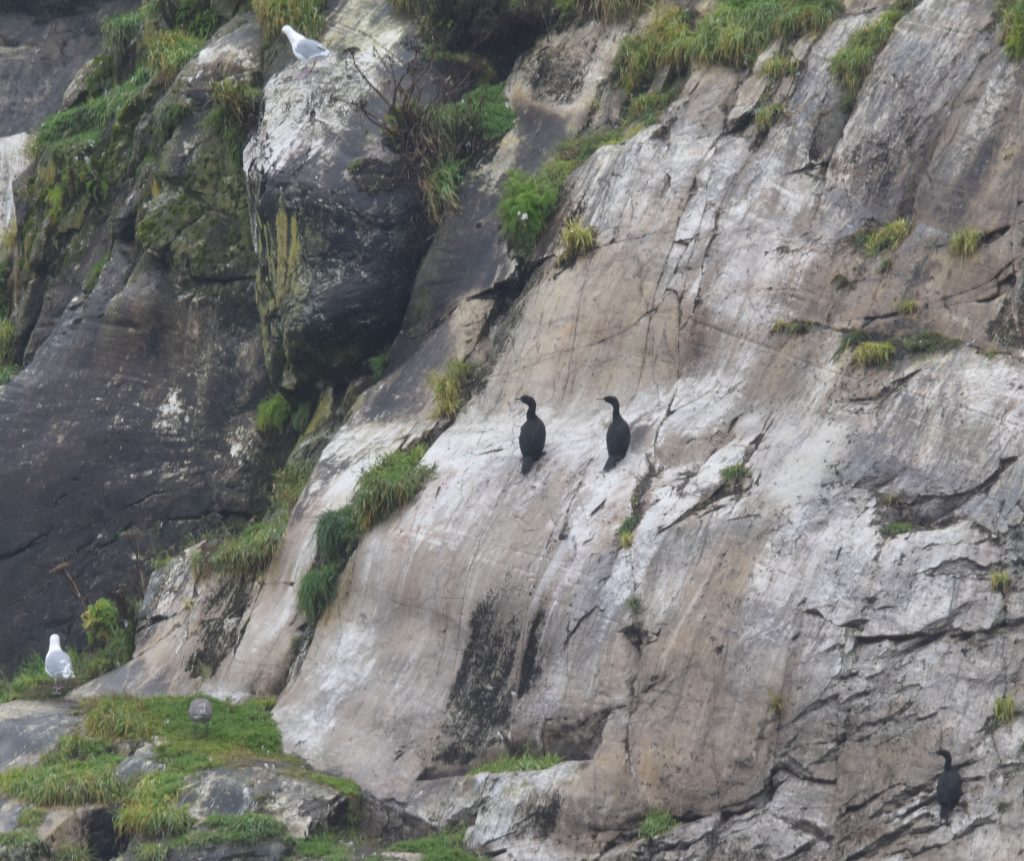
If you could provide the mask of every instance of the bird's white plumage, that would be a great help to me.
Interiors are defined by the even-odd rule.
[[[70,656],[61,649],[59,634],[51,634],[50,643],[44,664],[47,675],[56,680],[66,680],[74,677]]]
[[[322,44],[306,37],[296,31],[290,25],[284,25],[281,30],[289,40],[294,56],[301,61],[309,61],[330,56],[330,51]]]

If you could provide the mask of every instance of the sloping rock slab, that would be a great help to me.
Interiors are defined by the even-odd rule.
[[[194,817],[203,818],[213,813],[237,815],[248,812],[258,812],[271,815],[283,822],[292,837],[302,838],[317,830],[345,825],[348,819],[349,798],[329,787],[286,774],[271,762],[252,766],[219,768],[202,774],[185,788],[181,797]]]
[[[0,770],[36,763],[42,754],[53,748],[62,736],[76,729],[81,723],[81,717],[74,712],[70,704],[62,701],[13,701],[0,706]]]

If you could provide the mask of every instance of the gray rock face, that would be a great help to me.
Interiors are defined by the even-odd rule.
[[[10,598],[8,624],[0,634],[0,664],[9,671],[30,651],[44,649],[46,634],[56,631],[66,637],[82,610],[82,601],[141,593],[149,554],[220,521],[222,513],[250,513],[259,505],[269,467],[267,446],[253,430],[253,410],[267,386],[252,290],[254,262],[248,243],[243,184],[219,138],[199,120],[209,101],[207,66],[224,73],[251,74],[261,44],[252,24],[246,41],[233,29],[182,70],[193,115],[183,121],[163,148],[153,181],[141,176],[123,187],[123,211],[95,212],[80,233],[65,225],[52,227],[57,260],[26,255],[13,309],[26,334],[30,364],[0,391],[0,445],[10,454],[0,467],[0,515],[6,524],[0,535],[0,581]],[[192,218],[156,218],[147,199],[153,186],[190,190],[182,176],[206,183],[208,194],[201,196],[203,243],[193,237],[187,253],[163,252],[194,225]],[[102,266],[94,291],[83,296],[83,280],[95,262]],[[208,261],[233,259],[234,267],[199,266],[196,255],[203,250]],[[216,228],[230,222],[234,206],[234,243]],[[143,254],[132,238],[139,205],[138,236],[151,251]]]
[[[426,248],[427,226],[416,182],[400,160],[383,146],[379,129],[356,107],[361,100],[375,98],[355,66],[387,92],[390,71],[384,66],[394,57],[400,71],[409,53],[399,45],[404,35],[380,4],[363,1],[344,4],[323,42],[336,53],[309,74],[300,64],[292,63],[266,82],[264,112],[259,131],[245,151],[253,237],[260,260],[257,291],[265,351],[271,376],[288,387],[308,387],[318,380],[345,381],[361,371],[366,358],[385,349],[400,327],[418,262]],[[373,102],[373,109],[383,114],[386,108]]]
[[[1001,568],[1020,575],[1021,367],[1016,352],[987,356],[978,348],[1019,344],[1020,194],[1022,74],[997,44],[988,5],[925,0],[901,22],[844,125],[826,65],[862,17],[841,18],[810,48],[787,101],[787,116],[764,137],[726,127],[745,75],[720,68],[696,69],[659,126],[599,152],[571,177],[562,208],[596,227],[599,247],[569,268],[555,267],[553,236],[537,253],[543,262],[515,306],[487,383],[426,454],[439,474],[414,503],[365,537],[344,574],[345,584],[275,708],[287,746],[322,768],[341,770],[408,813],[441,825],[475,809],[472,844],[507,858],[728,858],[1015,857],[1024,845],[1013,819],[1021,800],[1021,723],[995,724],[993,702],[1020,689],[1020,592],[994,593],[988,574]],[[295,552],[255,611],[230,669],[213,681],[225,691],[263,690],[286,677],[256,665],[295,623],[287,603],[311,555],[312,512],[344,503],[369,452],[391,448],[429,423],[423,404],[370,418],[359,411],[327,449],[291,529]],[[931,330],[972,343],[945,354],[901,356],[889,367],[863,370],[836,353],[842,330],[863,327],[879,340]],[[560,753],[572,763],[485,794],[457,774],[503,741]],[[519,475],[514,398],[528,390],[548,425],[549,452],[527,479]],[[882,270],[851,241],[857,229],[902,215],[913,218],[912,233]],[[616,394],[634,431],[630,452],[613,473],[603,474],[604,394]],[[940,744],[961,764],[966,802],[941,829],[933,796]],[[649,843],[620,846],[655,807],[687,822]],[[984,229],[987,241],[969,262],[955,261],[945,247],[951,232],[968,224]],[[802,337],[769,334],[776,319],[808,319],[817,325]],[[620,548],[615,532],[634,508],[640,506],[632,547]],[[915,529],[890,538],[882,527],[903,520]],[[746,480],[730,483],[721,470],[741,463]],[[894,311],[903,298],[919,303],[909,318]]]
[[[248,812],[258,812],[271,815],[283,823],[292,837],[303,838],[317,831],[343,827],[347,824],[349,800],[346,796],[324,785],[290,775],[280,767],[271,763],[245,767],[222,767],[198,774],[182,791],[181,798],[196,818],[204,818],[213,813],[237,815]]]
[[[0,770],[18,766],[34,764],[42,754],[53,748],[62,736],[76,729],[82,720],[71,704],[63,701],[22,701],[16,700],[0,705]]]

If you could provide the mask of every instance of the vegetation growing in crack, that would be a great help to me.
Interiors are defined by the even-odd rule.
[[[793,76],[800,70],[800,62],[787,51],[780,51],[775,53],[764,62],[760,69],[760,73],[769,80],[776,83],[787,77]]]
[[[868,254],[872,256],[877,256],[885,251],[894,250],[900,246],[911,233],[911,221],[905,217],[900,217],[888,223],[875,228],[862,231],[857,238],[858,245]]]
[[[431,222],[438,225],[445,214],[459,207],[459,188],[466,172],[494,147],[515,124],[515,113],[506,102],[502,84],[485,84],[451,98],[461,90],[458,85],[448,83],[440,93],[429,98],[425,94],[437,89],[430,79],[431,66],[418,56],[403,64],[391,56],[380,58],[386,82],[379,85],[356,65],[355,69],[375,99],[364,98],[358,106],[368,121],[379,128],[385,145],[400,155],[415,175]]]
[[[773,718],[778,719],[783,716],[785,705],[783,695],[777,691],[770,694],[768,707],[769,713]]]
[[[800,336],[808,333],[816,325],[811,321],[796,319],[785,319],[781,318],[774,321],[769,330],[769,334],[783,334],[787,335]]]
[[[625,602],[627,608],[632,616],[639,616],[642,611],[642,601],[639,595],[634,591]]]
[[[208,537],[203,547],[192,558],[193,570],[197,577],[209,573],[248,580],[260,576],[269,564],[283,536],[290,514],[312,471],[313,462],[304,460],[296,460],[285,465],[274,474],[269,510],[262,516],[241,527]]]
[[[318,518],[316,530],[317,549],[314,565],[300,580],[298,596],[299,607],[309,622],[315,624],[333,601],[337,590],[337,579],[365,533],[392,513],[410,502],[435,472],[434,468],[420,463],[427,447],[421,444],[408,449],[400,449],[380,457],[360,475],[351,502],[342,508],[326,511]]]
[[[952,255],[962,260],[966,260],[975,254],[979,248],[984,235],[981,230],[973,228],[964,228],[953,233],[950,237],[948,248]]]
[[[720,470],[720,480],[730,493],[735,494],[739,493],[745,481],[749,478],[751,474],[750,470],[745,463],[737,463],[725,467]]]
[[[990,573],[989,578],[990,586],[993,592],[999,593],[1004,599],[1007,598],[1012,588],[1012,578],[1010,572],[1006,570],[997,570]]]
[[[387,369],[390,359],[390,349],[371,357],[366,361],[371,374],[376,381],[382,379]]]
[[[463,849],[464,830],[444,832],[424,837],[400,841],[389,846],[390,851],[401,852],[418,853],[424,861],[476,861],[482,857],[475,855]]]
[[[833,357],[834,361],[848,351],[851,356],[851,365],[855,367],[871,368],[888,366],[901,356],[914,355],[924,355],[947,351],[959,346],[960,342],[930,330],[923,330],[885,339],[864,330],[848,330],[843,333],[838,347]]]
[[[575,217],[566,218],[561,231],[560,239],[563,250],[557,259],[558,265],[569,266],[579,257],[591,251],[596,245],[596,232],[592,226],[584,225],[580,219]]]
[[[898,302],[895,307],[895,313],[900,316],[911,316],[917,313],[920,307],[918,301],[913,299],[905,299]]]
[[[1005,694],[996,698],[993,712],[994,722],[997,727],[1011,723],[1015,717],[1015,704],[1014,697],[1009,694]]]
[[[677,824],[677,820],[673,816],[670,811],[662,809],[656,809],[647,813],[637,830],[637,834],[639,838],[650,840],[669,830]]]
[[[907,521],[890,521],[881,526],[880,532],[883,537],[890,538],[909,533],[914,530],[914,525]]]
[[[451,358],[440,371],[431,371],[428,375],[428,383],[433,393],[436,417],[445,420],[454,419],[464,404],[467,396],[467,391],[478,369],[476,365],[459,358]]]
[[[543,770],[555,766],[564,760],[557,753],[539,754],[528,751],[518,755],[507,755],[491,761],[476,766],[469,770],[468,775],[484,773],[494,773]]]
[[[780,102],[770,102],[757,108],[754,115],[754,121],[757,131],[762,134],[766,133],[781,119],[785,116],[786,112],[784,104]]]
[[[877,19],[853,32],[843,47],[830,60],[829,71],[841,88],[843,105],[846,110],[852,110],[864,81],[868,77],[876,59],[888,42],[899,20],[916,6],[919,0],[898,0],[884,11]]]
[[[1008,57],[1015,62],[1024,59],[1024,0],[997,0],[996,9],[1000,25],[1000,38]]]

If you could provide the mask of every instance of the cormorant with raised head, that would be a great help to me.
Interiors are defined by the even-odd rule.
[[[524,395],[519,398],[522,403],[526,404],[528,408],[526,420],[521,427],[519,437],[519,444],[523,456],[522,467],[522,474],[526,475],[535,463],[543,454],[546,434],[544,423],[536,414],[536,401],[530,396]]]
[[[627,453],[630,441],[630,431],[628,423],[620,415],[618,399],[612,396],[607,396],[602,399],[611,405],[613,410],[611,422],[607,430],[606,438],[607,448],[609,456],[604,467],[606,472],[613,468]]]
[[[962,793],[961,784],[961,777],[957,769],[952,766],[952,761],[950,752],[944,749],[939,749],[936,754],[942,756],[945,762],[944,770],[937,779],[936,790],[936,797],[940,807],[940,822],[948,824],[951,813],[959,801]]]

